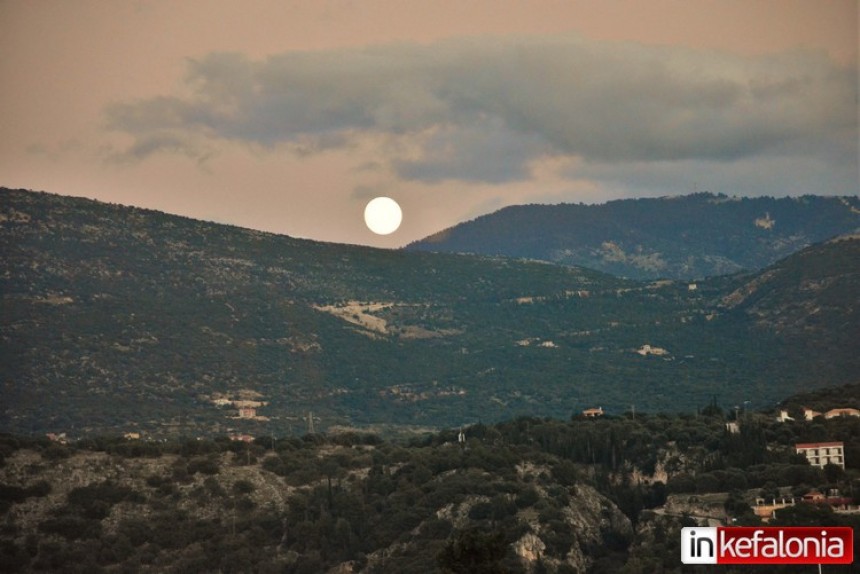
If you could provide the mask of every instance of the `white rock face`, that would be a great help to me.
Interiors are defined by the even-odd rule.
[[[524,535],[513,545],[516,553],[524,560],[528,562],[535,562],[545,554],[546,545],[538,536],[530,532]]]

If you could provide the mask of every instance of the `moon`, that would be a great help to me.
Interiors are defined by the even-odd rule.
[[[380,235],[389,235],[398,229],[402,220],[402,211],[398,203],[392,199],[387,197],[376,197],[367,204],[365,208],[364,215],[365,222],[368,228],[374,233]]]

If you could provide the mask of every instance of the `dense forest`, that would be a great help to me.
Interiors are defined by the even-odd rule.
[[[287,438],[261,436],[251,441],[177,439],[161,443],[98,435],[67,444],[6,434],[0,437],[0,570],[7,572],[475,572],[605,572],[644,573],[681,571],[679,529],[713,517],[730,524],[760,524],[751,507],[756,498],[801,496],[811,490],[838,491],[856,501],[860,493],[860,417],[777,422],[775,414],[723,408],[712,402],[695,415],[626,415],[591,419],[575,416],[567,420],[522,417],[494,425],[475,425],[393,442],[367,433],[318,434]],[[800,504],[778,511],[772,524],[860,526],[860,515],[835,514],[827,505]],[[813,468],[791,448],[796,442],[843,440],[847,467]],[[824,406],[841,406],[858,396],[859,384],[816,395]],[[789,410],[808,396],[785,401]],[[738,423],[739,433],[728,432],[726,422]],[[799,567],[786,567],[770,571],[805,572]]]

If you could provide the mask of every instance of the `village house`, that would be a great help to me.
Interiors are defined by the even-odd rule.
[[[591,408],[583,410],[582,413],[583,416],[589,418],[594,418],[599,417],[604,415],[604,412],[601,406],[596,408]]]
[[[764,498],[757,498],[754,506],[752,507],[755,514],[765,522],[767,522],[775,516],[775,511],[791,506],[795,506],[795,502],[794,498],[783,498],[779,500],[773,499],[770,503],[766,502]]]
[[[803,407],[802,412],[803,412],[804,420],[811,421],[817,417],[822,416],[826,419],[828,419],[845,416],[860,417],[860,410],[853,408],[836,408],[829,410],[824,413],[817,411],[807,407]],[[788,415],[788,411],[784,409],[779,411],[777,419],[780,422],[785,422],[794,419]]]
[[[789,415],[788,411],[784,409],[783,409],[781,410],[780,410],[776,420],[779,422],[794,421],[795,419]]]
[[[802,500],[804,503],[808,503],[822,505],[829,505],[835,510],[850,510],[852,505],[853,499],[848,497],[842,497],[837,489],[831,489],[826,495],[814,489],[803,495]]]
[[[802,496],[802,502],[819,504],[824,503],[826,499],[825,495],[820,492],[816,490],[812,490]]]
[[[796,453],[805,455],[811,466],[822,468],[828,464],[833,464],[845,469],[844,452],[844,446],[843,442],[820,442],[818,443],[800,443],[795,445]]]
[[[838,489],[831,489],[826,495],[816,490],[812,490],[799,498],[788,498],[774,499],[768,502],[763,498],[757,498],[752,511],[765,522],[775,517],[775,511],[800,503],[830,506],[836,513],[851,514],[857,513],[860,509],[857,505],[852,504],[853,498],[840,496]]]
[[[635,352],[643,356],[651,355],[660,356],[668,355],[668,351],[666,349],[658,347],[654,347],[649,344],[645,344],[635,351]]]
[[[246,434],[230,434],[228,438],[232,441],[250,443],[254,441],[254,437],[250,435]]]
[[[68,442],[66,433],[47,433],[47,437],[50,441],[59,443],[60,444],[67,444]]]
[[[824,414],[825,419],[830,419],[838,417],[849,416],[856,417],[860,417],[860,410],[853,408],[835,408],[828,411]]]
[[[805,407],[802,410],[805,421],[812,421],[817,417],[822,416],[826,419],[851,416],[852,417],[860,417],[860,410],[853,408],[840,407],[829,410],[824,413]],[[789,415],[787,409],[781,409],[777,417],[777,421],[782,422],[791,421],[796,420]]]

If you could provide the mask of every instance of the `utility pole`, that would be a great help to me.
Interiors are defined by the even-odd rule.
[[[183,408],[180,413],[179,423],[180,443],[180,456],[185,456],[186,430],[186,417],[187,411]]]
[[[307,428],[307,434],[315,434],[315,430],[314,419],[320,421],[319,417],[315,417],[312,411],[309,411],[306,418]]]

